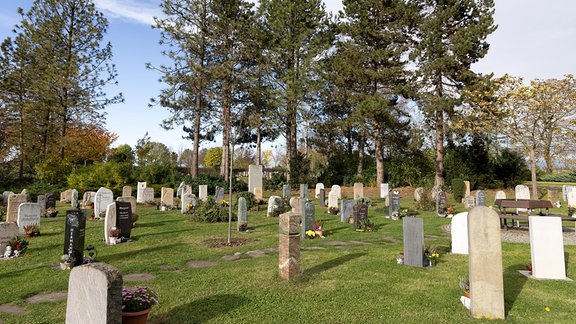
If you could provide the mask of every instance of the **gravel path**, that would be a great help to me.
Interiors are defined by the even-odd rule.
[[[514,227],[507,229],[509,230],[503,229],[501,231],[501,238],[503,242],[516,243],[530,243],[529,232],[529,228],[526,226],[522,226],[520,227]],[[574,227],[563,227],[563,237],[564,245],[576,245],[576,232]],[[450,233],[451,224],[447,224],[444,228],[447,233]]]

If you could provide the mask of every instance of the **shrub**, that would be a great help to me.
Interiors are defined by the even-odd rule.
[[[206,222],[211,223],[228,221],[228,208],[224,208],[211,197],[208,197],[206,201],[198,200],[197,204],[191,214],[191,220],[199,222]],[[233,212],[232,218],[233,222],[237,218]]]
[[[236,197],[236,202],[235,204],[236,208],[238,204],[238,200],[240,197],[244,197],[245,199],[247,208],[249,209],[257,205],[258,202],[256,200],[254,194],[247,191],[242,191],[244,192],[239,192]]]
[[[283,185],[287,183],[287,180],[285,175],[282,171],[277,173],[273,173],[270,179],[264,179],[264,186],[266,190],[281,190],[283,186]]]
[[[454,199],[456,203],[460,203],[462,200],[464,196],[465,185],[463,180],[458,178],[454,178],[456,179],[452,179],[452,191]]]

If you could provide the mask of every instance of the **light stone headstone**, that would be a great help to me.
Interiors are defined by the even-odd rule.
[[[71,207],[76,208],[79,206],[78,201],[78,191],[76,189],[72,189],[72,191],[70,201]]]
[[[60,201],[63,203],[69,203],[71,202],[72,190],[73,189],[68,189],[63,192],[61,192],[60,197]]]
[[[421,201],[423,196],[425,193],[425,191],[423,187],[419,187],[415,189],[414,194],[414,199],[416,202],[420,202]]]
[[[538,279],[548,279],[565,280],[566,278],[564,247],[562,227],[562,222],[560,217],[529,216],[529,226],[531,253],[532,269],[532,276]]]
[[[300,184],[300,188],[299,195],[300,193],[300,198],[304,198],[307,199],[308,197],[308,184]]]
[[[287,184],[284,184],[282,188],[282,198],[287,199],[289,199],[291,196],[291,186]]]
[[[96,192],[92,191],[88,191],[84,192],[82,205],[85,210],[90,203],[94,203],[95,195],[96,197]]]
[[[103,187],[101,187],[96,193],[94,201],[94,216],[98,219],[102,217],[107,211],[107,206],[114,202],[113,193],[111,190]]]
[[[553,203],[553,204],[559,201],[558,190],[555,188],[551,188],[549,189],[548,190],[547,197],[549,201]]]
[[[394,191],[393,193],[389,195],[389,216],[399,215],[400,213],[401,208],[400,201],[400,196],[398,192]]]
[[[19,232],[19,228],[17,224],[12,222],[0,222],[0,257],[3,256],[8,242],[10,242]]]
[[[104,228],[104,239],[106,244],[110,244],[109,239],[110,230],[114,227],[117,227],[116,202],[113,202],[108,205],[107,204],[106,212]]]
[[[439,216],[443,217],[447,216],[448,212],[448,206],[446,194],[442,191],[437,192],[436,203],[436,215]]]
[[[147,187],[143,189],[142,190],[142,197],[144,200],[144,202],[155,202],[154,192],[154,188],[152,187]]]
[[[174,189],[172,188],[166,187],[162,187],[161,190],[161,204],[165,206],[173,206],[174,204]]]
[[[117,197],[116,201],[119,202],[129,202],[131,206],[131,211],[133,214],[136,213],[136,208],[137,204],[136,202],[136,198],[132,196],[124,196],[120,197]]]
[[[475,205],[475,197],[473,196],[467,195],[469,196],[465,196],[464,201],[464,206],[466,209],[470,209],[474,207]]]
[[[338,185],[333,185],[331,188],[331,192],[335,192],[335,195],[336,193],[338,199],[341,199],[342,198],[341,193],[341,187]]]
[[[248,186],[248,191],[252,193],[254,192],[254,188],[259,187],[263,187],[262,179],[263,177],[263,169],[262,165],[249,165]]]
[[[176,191],[176,195],[177,197],[181,197],[183,194],[183,189],[185,184],[186,183],[182,181],[179,185]]]
[[[42,216],[45,212],[46,208],[46,196],[44,195],[38,195],[37,198],[37,203],[40,207],[40,213]]]
[[[338,196],[336,192],[330,191],[330,192],[328,195],[328,207],[331,207],[338,208]]]
[[[323,183],[317,183],[315,186],[315,198],[319,198],[320,193],[320,189],[321,190],[325,189]]]
[[[576,186],[568,185],[563,185],[562,188],[563,201],[567,201],[568,199],[568,193],[572,191],[576,191]]]
[[[529,188],[525,185],[517,185],[515,188],[515,198],[516,200],[523,199],[530,199],[530,192]],[[525,208],[517,208],[517,213],[527,213],[527,209]]]
[[[501,191],[497,191],[495,195],[495,200],[502,199],[507,199],[506,197],[506,193],[504,191],[500,190]]]
[[[6,222],[10,222],[17,223],[18,217],[18,212],[20,204],[25,203],[27,203],[27,198],[25,195],[19,194],[13,194],[8,197],[7,209],[6,214]]]
[[[203,201],[206,201],[208,197],[208,186],[206,185],[199,185],[199,199]]]
[[[189,205],[194,206],[196,205],[196,196],[191,193],[187,193],[182,195],[181,200],[181,214],[185,214],[189,212],[191,208],[190,209]]]
[[[147,183],[145,182],[138,182],[137,185],[137,195],[136,200],[137,198],[137,203],[145,203],[146,201],[144,198],[143,194],[143,190],[147,187]]]
[[[3,199],[2,203],[5,207],[7,205],[8,201],[8,197],[13,194],[15,193],[11,191],[4,191],[3,194]]]
[[[90,263],[82,266],[74,267],[71,271],[68,286],[68,293],[66,309],[66,319],[65,323],[69,324],[80,323],[97,323],[118,324],[122,323],[121,309],[122,303],[122,289],[123,281],[122,276],[119,270],[110,265],[102,263]]]
[[[273,216],[275,211],[279,208],[282,203],[282,198],[278,196],[270,196],[268,200],[267,213],[267,217],[271,217]]]
[[[192,187],[189,185],[184,185],[182,189],[182,193],[181,195],[190,194],[194,193],[192,191]]]
[[[215,189],[215,200],[218,204],[219,203],[223,200],[225,195],[224,188],[222,187],[216,186]]]
[[[567,197],[567,203],[568,207],[576,208],[576,191],[569,191]]]
[[[478,318],[505,319],[503,278],[502,251],[501,241],[500,220],[498,213],[494,210],[484,206],[476,206],[469,212],[468,223],[469,249],[469,275],[471,299],[471,305],[470,310],[473,317]]]
[[[380,184],[380,198],[384,198],[388,197],[389,191],[389,184],[387,183],[384,183]]]
[[[342,199],[341,202],[340,214],[341,218],[341,222],[345,222],[344,223],[349,221],[349,217],[352,215],[355,202],[356,201],[352,200]]]
[[[479,206],[486,206],[487,204],[486,197],[486,193],[482,190],[477,190],[476,193],[476,205]]]
[[[303,213],[302,218],[302,229],[301,233],[302,237],[305,237],[305,232],[309,230],[313,230],[313,225],[315,221],[315,206],[309,201],[305,201],[304,200],[302,209]]]
[[[465,186],[464,195],[465,196],[470,196],[471,192],[471,186],[470,181],[463,181]]]
[[[424,267],[424,242],[423,219],[414,217],[403,217],[403,231],[404,253],[404,264],[409,266]]]
[[[319,203],[320,207],[324,207],[326,206],[326,202],[325,189],[321,188],[319,193],[317,197],[319,198]]]
[[[127,185],[125,186],[123,186],[122,192],[122,196],[125,197],[133,196],[132,195],[132,187]]]
[[[292,211],[298,213],[298,214],[302,214],[302,207],[303,203],[307,200],[304,198],[296,197],[292,197],[290,200],[290,206],[292,207]]]
[[[363,183],[354,183],[354,185],[353,198],[356,199],[363,197],[364,197],[364,187]]]
[[[254,190],[253,195],[254,193],[254,198],[260,201],[261,200],[263,199],[263,192],[262,187],[255,187]]]
[[[453,216],[451,220],[451,228],[452,254],[468,254],[468,212],[462,212]]]
[[[40,206],[36,203],[23,203],[19,205],[18,212],[18,216],[17,223],[19,227],[20,234],[25,234],[24,227],[31,225],[36,225],[40,230],[40,224],[41,210]]]
[[[243,197],[239,197],[238,200],[238,216],[237,227],[237,231],[246,231],[248,225],[247,214],[247,206],[246,199]]]

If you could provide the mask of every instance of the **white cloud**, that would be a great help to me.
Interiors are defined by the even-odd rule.
[[[159,5],[161,0],[95,0],[94,2],[97,8],[110,18],[114,18],[127,19],[139,23],[150,25],[155,25],[154,18],[164,16]]]

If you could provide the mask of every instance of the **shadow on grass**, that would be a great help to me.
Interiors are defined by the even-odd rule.
[[[524,270],[526,265],[520,264],[509,266],[504,273],[504,290],[505,310],[506,316],[512,308],[516,300],[528,278],[517,271],[520,270]]]
[[[98,262],[104,262],[109,264],[114,260],[125,260],[135,256],[135,255],[143,253],[149,253],[157,251],[170,251],[170,248],[182,247],[182,244],[172,244],[168,245],[163,245],[150,248],[146,248],[142,249],[118,253],[109,254],[98,256]],[[121,243],[124,244],[131,244],[129,243]],[[111,251],[106,251],[109,252]]]
[[[367,253],[351,253],[331,260],[318,265],[306,270],[304,270],[302,279],[305,281],[309,279],[311,275],[312,276],[316,274],[338,266],[344,263],[360,257],[365,255]]]
[[[166,225],[168,223],[178,222],[182,222],[184,220],[180,219],[176,219],[172,220],[165,220],[150,222],[143,223],[139,222],[136,222],[136,226],[134,227],[143,227],[141,228],[150,227],[157,227]]]
[[[194,230],[191,228],[188,229],[178,230],[165,231],[161,232],[147,233],[135,235],[131,235],[131,238],[135,240],[137,240],[141,238],[141,237],[152,236],[162,236],[169,235],[174,233],[183,232],[189,232]]]
[[[152,317],[148,321],[148,323],[153,324],[186,323],[204,323],[208,321],[243,305],[247,303],[248,301],[245,297],[231,294],[220,294],[199,299],[193,302],[176,307],[165,313]]]

